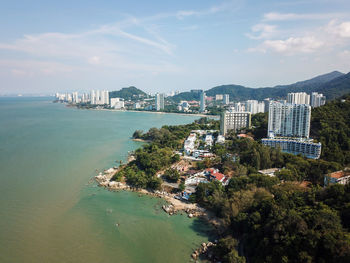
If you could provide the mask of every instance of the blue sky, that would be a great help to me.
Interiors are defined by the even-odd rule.
[[[81,91],[93,89],[117,90],[123,87],[133,85],[148,92],[168,92],[173,90],[206,89],[223,84],[241,84],[252,88],[291,83],[335,70],[346,73],[350,71],[350,0],[282,0],[276,1],[240,0],[134,1],[80,1],[13,1],[2,0],[0,12],[0,94],[29,93],[52,93],[56,91]]]

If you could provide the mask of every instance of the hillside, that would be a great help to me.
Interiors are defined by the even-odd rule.
[[[316,108],[312,110],[311,131],[311,137],[319,140],[322,144],[322,153],[321,158],[328,161],[338,162],[343,165],[350,165],[350,94],[343,97],[346,101],[342,102],[340,99],[332,101],[321,107]]]
[[[125,87],[118,91],[115,91],[109,92],[109,97],[112,98],[122,98],[126,100],[132,100],[140,97],[144,97],[148,95],[147,94],[141,90],[133,86],[129,86],[131,87]]]
[[[304,91],[308,93],[315,92],[322,92],[327,98],[327,100],[334,99],[350,92],[350,73],[346,74],[336,71],[335,71],[307,80],[288,85],[280,85],[273,87],[267,87],[254,89],[235,84],[216,86],[206,91],[207,96],[214,96],[217,94],[230,94],[230,100],[239,101],[247,100],[249,99],[262,100],[269,97],[276,98],[285,98],[289,92],[299,92]],[[185,100],[198,100],[198,94],[189,92],[181,93],[173,97],[173,101]]]
[[[180,102],[182,100],[190,101],[193,100],[199,100],[199,93],[191,92],[183,92],[181,93],[180,93],[170,98],[172,99],[172,100],[176,102]]]

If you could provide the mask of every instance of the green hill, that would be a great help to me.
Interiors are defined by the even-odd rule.
[[[109,97],[112,98],[122,98],[126,100],[133,100],[147,96],[147,94],[141,90],[133,86],[129,86],[131,87],[125,87],[118,91],[113,91],[109,92]]]
[[[337,162],[343,165],[350,165],[350,94],[339,99],[329,102],[325,105],[312,110],[311,131],[311,137],[319,140],[322,144],[322,153],[321,158],[325,160]]]

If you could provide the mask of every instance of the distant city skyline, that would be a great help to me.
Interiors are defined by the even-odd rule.
[[[246,0],[156,1],[73,1],[48,2],[44,1],[12,1],[4,0],[0,12],[0,95],[13,94],[53,94],[57,92],[99,90],[118,90],[123,87],[134,86],[148,93],[168,93],[172,91],[188,91],[192,89],[200,89],[207,90],[215,86],[225,84],[238,84],[253,88],[289,84],[336,70],[346,73],[350,72],[350,2],[346,0],[306,0],[298,1],[288,0],[282,1],[272,0],[268,1]]]

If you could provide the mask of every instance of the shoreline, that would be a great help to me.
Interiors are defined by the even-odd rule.
[[[184,116],[189,116],[208,117],[218,118],[221,116],[217,115],[210,115],[198,113],[191,113],[185,114],[187,113],[168,112],[147,111],[127,110],[110,109],[106,109],[102,108],[101,109],[91,108],[80,108],[75,105],[66,104],[66,107],[73,107],[77,109],[92,110],[104,111],[119,112],[127,112],[142,113],[161,114],[174,114]]]
[[[170,216],[177,215],[183,215],[186,213],[189,219],[197,217],[202,219],[207,224],[212,226],[216,231],[216,236],[220,236],[224,230],[220,227],[221,223],[221,219],[217,218],[212,212],[200,206],[196,203],[185,202],[174,198],[175,194],[171,194],[164,191],[151,191],[147,189],[139,188],[134,188],[122,182],[110,181],[114,174],[118,172],[119,168],[110,168],[91,179],[96,181],[99,187],[103,187],[109,191],[128,191],[138,193],[139,195],[147,195],[152,197],[161,198],[167,202],[167,204],[162,205],[162,210]],[[217,240],[213,241],[204,242],[196,249],[194,249],[190,257],[197,262],[197,260],[204,257],[211,262],[216,262],[212,260],[214,256],[212,249],[217,245]]]
[[[147,195],[164,199],[168,204],[161,207],[167,214],[171,215],[175,215],[181,213],[186,213],[189,218],[200,217],[204,219],[220,232],[220,229],[218,229],[220,219],[215,216],[211,212],[195,203],[186,202],[175,198],[175,194],[172,194],[165,191],[152,191],[147,189],[139,188],[135,188],[123,182],[110,181],[114,174],[118,172],[119,168],[110,168],[104,171],[103,173],[101,172],[96,176],[94,178],[97,183],[99,187],[103,187],[110,191],[127,191],[136,192],[140,194]]]

